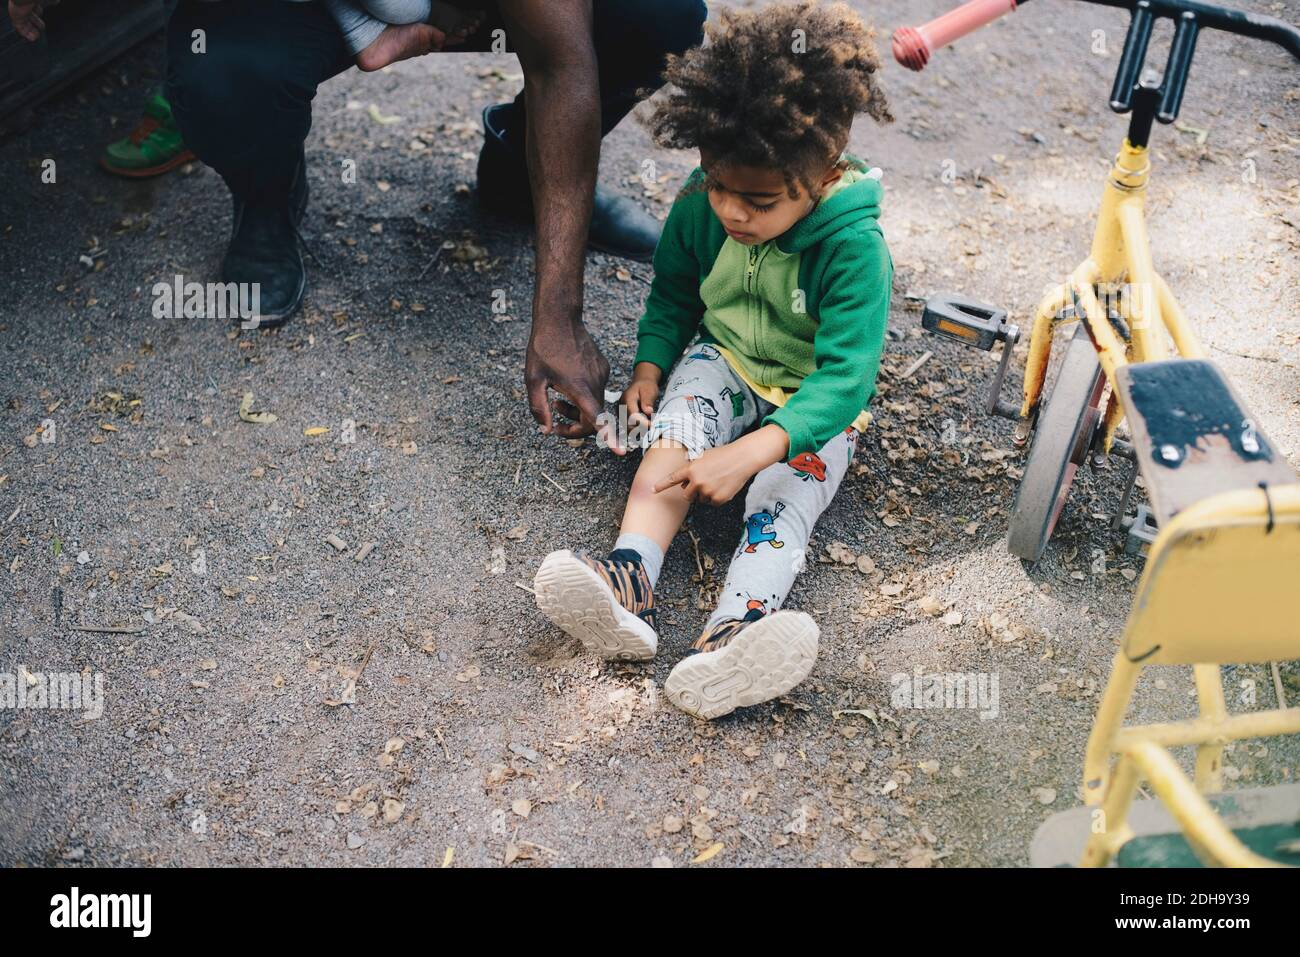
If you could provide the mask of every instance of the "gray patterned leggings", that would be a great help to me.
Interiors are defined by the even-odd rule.
[[[780,608],[805,560],[805,553],[815,522],[832,500],[851,462],[859,435],[851,428],[831,439],[818,453],[804,453],[790,462],[780,462],[763,469],[752,481],[745,499],[745,530],[731,563],[719,602],[705,629],[725,618],[754,620]],[[692,460],[705,450],[730,443],[753,429],[775,407],[752,392],[712,344],[693,345],[670,376],[646,440],[647,445],[664,438],[681,443]]]

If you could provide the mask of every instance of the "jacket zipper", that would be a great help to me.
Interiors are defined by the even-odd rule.
[[[751,290],[757,262],[757,249],[754,245],[747,248],[747,266],[742,285],[745,296],[744,300],[747,322],[750,333],[750,350],[754,349],[754,331],[756,327],[756,318],[754,314],[753,301]]]
[[[766,356],[760,345],[760,336],[763,331],[764,312],[763,304],[756,293],[757,281],[757,274],[770,247],[766,244],[750,247],[749,254],[749,263],[746,280],[746,290],[749,295],[748,304],[751,311],[752,350],[755,357],[764,360]],[[760,384],[767,385],[766,381]]]

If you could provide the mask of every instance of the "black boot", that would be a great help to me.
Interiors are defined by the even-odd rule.
[[[523,146],[508,140],[504,122],[513,104],[500,104],[485,108],[483,115],[485,141],[479,156],[477,171],[477,193],[480,204],[492,212],[530,222],[533,218],[532,198]],[[596,188],[589,234],[589,245],[598,250],[642,262],[650,262],[662,228],[661,224],[632,200]]]
[[[252,318],[242,317],[246,328],[273,327],[283,324],[298,310],[304,297],[306,285],[305,269],[299,245],[297,229],[305,211],[308,195],[305,168],[300,164],[288,195],[277,201],[247,201],[235,195],[232,236],[222,267],[223,282],[257,284],[259,301],[258,315]]]

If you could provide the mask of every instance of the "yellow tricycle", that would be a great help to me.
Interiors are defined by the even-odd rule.
[[[1241,739],[1300,733],[1300,708],[1289,708],[1273,665],[1275,709],[1228,714],[1219,666],[1300,659],[1300,488],[1294,472],[1204,349],[1189,319],[1153,262],[1144,211],[1153,124],[1177,119],[1200,30],[1215,29],[1277,43],[1300,60],[1300,29],[1281,20],[1190,0],[1088,0],[1129,10],[1131,18],[1109,103],[1116,113],[1131,113],[1128,131],[1107,177],[1089,255],[1034,311],[1021,403],[1002,401],[1001,386],[1019,330],[1002,310],[947,294],[928,299],[922,321],[926,330],[977,349],[1003,348],[987,411],[1017,420],[1016,442],[1030,447],[1009,525],[1009,550],[1030,563],[1042,557],[1081,464],[1118,453],[1133,462],[1117,517],[1148,558],[1087,749],[1083,787],[1085,807],[1059,814],[1041,828],[1030,856],[1035,863],[1221,864],[1300,863],[1300,784],[1215,795],[1221,789],[1223,745]],[[1142,668],[1156,664],[1193,666],[1199,715],[1184,722],[1128,727],[1122,725]],[[894,57],[913,70],[923,68],[932,51],[1017,8],[1016,0],[974,0],[930,23],[894,33]],[[1159,81],[1142,77],[1153,27],[1162,18],[1173,22],[1172,44]],[[1077,321],[1049,394],[1044,390],[1055,328]],[[1186,776],[1167,749],[1181,745],[1196,748],[1195,782]],[[1140,473],[1149,500],[1130,519],[1126,507]],[[1141,783],[1148,782],[1157,800],[1133,802]],[[1125,419],[1131,440],[1115,437]]]

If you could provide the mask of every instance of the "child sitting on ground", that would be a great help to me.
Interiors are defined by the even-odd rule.
[[[658,143],[669,148],[699,148],[700,162],[672,207],[654,258],[655,276],[640,323],[633,379],[623,396],[630,422],[652,414],[664,375],[668,381],[643,441],[648,448],[636,475],[615,546],[606,559],[563,550],[548,554],[534,580],[538,606],[557,625],[603,658],[649,660],[658,648],[653,592],[665,555],[693,500],[727,503],[753,478],[745,503],[746,524],[717,607],[690,651],[668,676],[664,693],[679,708],[705,720],[778,697],[807,677],[816,657],[819,628],[807,613],[780,609],[801,566],[812,528],[847,472],[872,394],[886,329],[893,266],[877,220],[882,192],[878,173],[845,153],[854,114],[865,112],[881,123],[893,120],[876,76],[880,64],[870,31],[846,5],[779,3],[751,11],[725,10],[703,47],[669,59],[666,77],[673,88],[654,108],[649,121]]]
[[[462,10],[446,0],[326,0],[329,11],[339,25],[345,40],[359,67],[367,71],[378,70],[395,62],[450,45],[461,43],[481,25],[483,18],[482,10]]]

